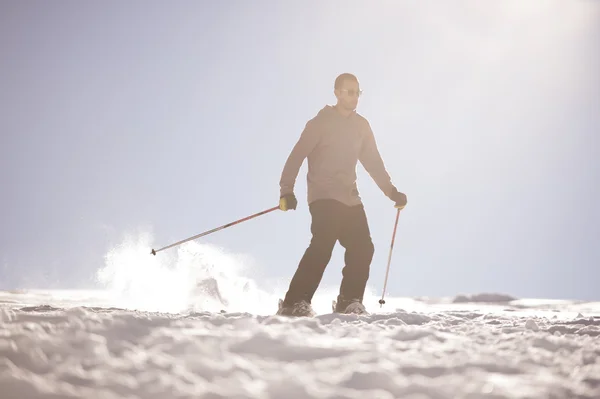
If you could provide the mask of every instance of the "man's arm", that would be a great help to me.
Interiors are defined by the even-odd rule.
[[[388,198],[393,199],[393,195],[397,191],[394,185],[392,184],[391,179],[385,167],[377,146],[372,129],[367,121],[366,133],[359,156],[359,160],[369,174],[381,190]]]
[[[293,193],[296,180],[299,170],[304,160],[314,148],[318,142],[319,138],[319,134],[315,120],[309,120],[306,125],[298,141],[293,148],[285,164],[281,175],[280,184],[280,195],[282,196]]]

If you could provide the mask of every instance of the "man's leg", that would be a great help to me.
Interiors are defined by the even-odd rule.
[[[338,299],[339,306],[338,309],[343,309],[348,300],[358,300],[362,302],[367,281],[369,277],[370,266],[374,253],[374,248],[366,215],[362,205],[352,207],[348,210],[341,230],[340,243],[345,249],[345,265],[342,271],[343,276]]]
[[[289,289],[284,300],[284,305],[290,305],[304,299],[310,303],[315,292],[322,278],[325,269],[331,258],[333,249],[338,239],[338,235],[343,214],[342,212],[344,205],[336,201],[330,200],[319,200],[314,202],[310,206],[310,210],[312,218],[311,227],[312,238],[309,246],[306,250],[291,281]]]

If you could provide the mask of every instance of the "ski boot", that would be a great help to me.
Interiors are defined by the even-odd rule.
[[[351,299],[347,300],[340,296],[338,296],[338,300],[332,300],[332,313],[348,314],[365,315],[369,315],[369,314],[362,303],[361,299]]]
[[[302,317],[313,317],[317,315],[312,308],[310,302],[309,304],[306,300],[302,300],[294,304],[290,305],[284,305],[283,299],[279,299],[279,306],[278,310],[276,314],[281,316]]]

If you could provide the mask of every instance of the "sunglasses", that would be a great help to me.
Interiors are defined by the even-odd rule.
[[[340,90],[340,92],[344,93],[344,92],[348,94],[350,96],[355,96],[360,97],[364,91],[360,90],[357,91],[353,89],[342,89],[344,90]]]

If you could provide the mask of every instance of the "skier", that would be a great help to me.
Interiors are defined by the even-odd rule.
[[[308,122],[288,157],[281,174],[279,208],[284,211],[295,210],[297,206],[297,199],[294,193],[295,182],[304,158],[308,158],[307,193],[310,214],[312,219],[311,228],[312,237],[309,245],[300,261],[284,299],[280,301],[277,315],[296,316],[314,316],[311,301],[338,240],[345,249],[345,265],[342,271],[342,280],[334,311],[342,313],[368,314],[362,302],[374,250],[367,219],[356,183],[356,166],[359,161],[385,195],[395,202],[395,207],[401,209],[407,205],[407,197],[394,186],[381,158],[369,122],[355,110],[362,92],[355,74],[343,73],[337,77],[334,83],[334,93],[338,101],[334,106],[326,105]]]

